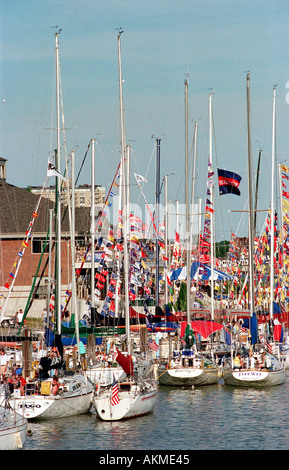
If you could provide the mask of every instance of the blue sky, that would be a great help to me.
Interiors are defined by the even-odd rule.
[[[1,0],[0,5],[0,117],[1,121],[0,155],[7,159],[7,181],[18,186],[42,185],[46,176],[47,159],[55,146],[55,133],[47,129],[56,125],[53,119],[54,99],[54,25],[62,29],[60,40],[60,59],[66,131],[67,150],[76,149],[77,172],[91,138],[97,138],[96,182],[108,188],[120,158],[120,123],[118,83],[117,30],[122,26],[122,65],[126,139],[132,147],[132,171],[147,175],[146,196],[151,204],[155,200],[155,137],[161,138],[161,175],[176,172],[169,179],[168,198],[184,201],[184,76],[189,73],[189,147],[192,143],[194,122],[199,121],[197,196],[204,199],[209,145],[208,103],[210,90],[213,90],[214,135],[213,166],[236,171],[242,176],[241,196],[222,196],[217,229],[219,238],[229,238],[231,230],[242,236],[247,234],[247,217],[228,213],[228,209],[244,209],[247,198],[246,74],[251,71],[252,149],[255,169],[259,148],[263,150],[259,208],[266,209],[270,201],[270,183],[272,132],[272,106],[273,86],[277,83],[277,160],[288,164],[288,151],[289,105],[286,101],[286,84],[289,79],[289,4],[286,0],[217,1],[93,0],[71,1]],[[79,183],[90,183],[90,162],[87,158]],[[134,188],[135,203],[140,197],[138,190]],[[261,212],[259,229],[264,217]]]

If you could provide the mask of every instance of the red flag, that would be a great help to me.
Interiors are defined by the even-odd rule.
[[[133,364],[131,356],[129,355],[126,356],[123,354],[116,348],[117,352],[117,355],[115,359],[121,367],[122,367],[126,374],[131,375],[133,375]]]

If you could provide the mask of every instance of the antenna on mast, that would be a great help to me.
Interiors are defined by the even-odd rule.
[[[59,35],[61,33],[62,29],[61,27],[55,34],[55,35]],[[52,28],[55,28],[56,29],[60,27],[56,26],[52,26]]]

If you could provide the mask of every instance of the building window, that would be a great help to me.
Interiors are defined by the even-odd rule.
[[[34,285],[38,285],[38,287],[35,294],[34,294],[36,299],[45,299],[47,298],[48,290],[48,279],[47,277],[43,277],[40,281],[40,284],[39,281],[39,278],[36,279],[36,284]],[[34,277],[32,280],[33,283],[34,279]],[[37,284],[39,283],[39,285]]]
[[[32,254],[41,254],[43,250],[45,244],[45,240],[34,238],[33,237],[32,244]],[[48,252],[49,250],[49,246],[48,242],[46,243],[45,252]]]
[[[81,206],[85,206],[85,194],[81,193],[83,194],[80,194],[80,199],[79,197],[80,205]]]

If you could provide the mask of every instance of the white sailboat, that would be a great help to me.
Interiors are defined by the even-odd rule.
[[[93,359],[93,364],[89,363],[85,373],[89,380],[96,386],[112,385],[114,376],[118,380],[125,380],[126,375],[121,367],[115,367],[115,363],[113,361],[113,356],[110,351],[108,355],[100,354]],[[91,318],[94,327],[95,325],[95,312],[96,308],[95,303],[95,229],[95,139],[91,139]]]
[[[127,345],[127,356],[118,351],[116,361],[120,364],[126,374],[126,379],[123,383],[114,381],[112,385],[99,387],[95,394],[94,401],[94,405],[97,416],[100,420],[107,421],[118,421],[138,417],[152,412],[155,403],[157,390],[155,382],[147,377],[136,377],[131,355],[130,324],[129,311],[128,258],[127,219],[129,212],[125,188],[125,147],[122,92],[121,57],[120,31],[118,36],[119,78],[120,102],[121,124],[121,146],[120,187],[123,187],[125,195],[123,199],[125,208],[124,212],[123,229],[123,237],[125,296],[125,314]]]
[[[21,415],[10,408],[0,406],[0,450],[15,450],[23,448],[25,444],[27,436],[27,419]]]
[[[57,387],[58,389],[57,394],[53,395],[54,379],[50,378],[40,383],[39,390],[37,383],[31,382],[31,388],[25,390],[25,395],[21,395],[19,389],[16,389],[9,400],[10,404],[15,406],[16,411],[24,415],[28,420],[51,419],[72,416],[87,413],[90,409],[92,404],[93,388],[85,379],[83,374],[76,374],[70,377],[63,377],[59,378]]]
[[[283,384],[285,381],[286,375],[284,362],[263,348],[258,347],[257,342],[258,330],[257,321],[254,310],[255,306],[254,271],[253,255],[254,243],[252,208],[251,164],[250,121],[250,75],[248,72],[247,77],[247,117],[248,139],[248,169],[249,191],[249,268],[250,290],[250,327],[251,343],[249,351],[243,356],[235,354],[235,358],[231,357],[230,363],[225,365],[223,372],[223,377],[225,384],[229,385],[245,387],[252,387],[273,386]],[[275,90],[274,88],[273,105],[273,126],[275,122]],[[274,224],[271,218],[271,226]],[[272,283],[271,285],[271,293],[272,291]]]
[[[187,105],[188,83],[185,79],[185,102],[186,108],[185,112],[186,120],[186,181],[186,222],[187,244],[187,311],[186,348],[181,350],[177,356],[167,362],[160,364],[158,368],[159,383],[162,385],[179,386],[206,385],[214,384],[218,382],[218,373],[219,369],[213,357],[206,356],[198,352],[192,343],[194,333],[191,329],[190,308],[190,288],[191,262],[190,231],[191,233],[189,208],[188,155],[187,129],[188,117],[188,107]],[[211,107],[211,94],[210,96],[210,109]]]
[[[15,407],[15,411],[19,411],[28,419],[45,419],[76,415],[88,412],[92,404],[92,400],[94,388],[81,373],[70,376],[61,376],[59,373],[59,383],[54,385],[54,379],[47,374],[47,378],[32,379],[28,380],[21,395],[20,389],[14,389],[11,394],[9,401],[10,405]],[[60,176],[56,176],[57,198],[57,231],[56,242],[57,252],[56,261],[56,304],[57,320],[55,339],[57,338],[59,344],[62,348],[61,337],[61,240],[61,220],[60,173],[60,127],[59,104],[59,34],[58,31],[55,35],[56,82],[57,132],[57,172]],[[47,372],[56,367],[52,365],[47,367]]]
[[[21,414],[17,412],[8,404],[6,398],[8,397],[5,395],[3,400],[0,405],[0,450],[15,450],[23,448],[25,444],[28,433],[28,423],[26,418]]]

